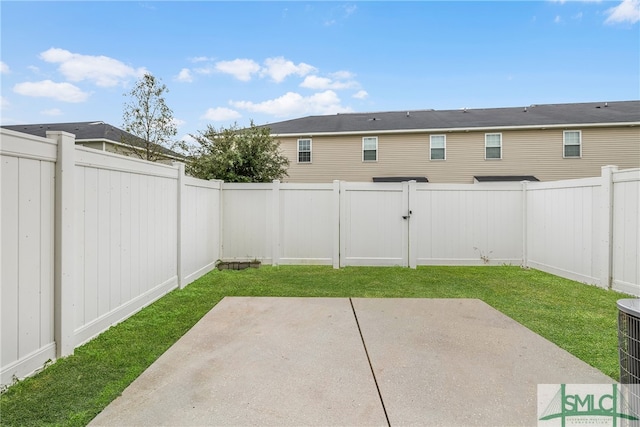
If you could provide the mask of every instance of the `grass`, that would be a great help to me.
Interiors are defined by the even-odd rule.
[[[181,290],[176,290],[76,350],[74,355],[60,360],[39,374],[16,384],[0,397],[0,423],[4,426],[32,426],[51,425],[84,426],[124,390],[127,386],[225,296],[367,297],[474,298],[480,299],[593,366],[614,379],[618,379],[618,369],[616,324],[617,314],[616,301],[628,296],[571,281],[538,271],[509,266],[495,267],[420,267],[415,270],[400,268],[353,267],[337,270],[322,266],[269,266],[238,271],[214,271]]]

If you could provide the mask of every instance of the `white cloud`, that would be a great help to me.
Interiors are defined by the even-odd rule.
[[[557,15],[554,20],[554,23],[558,24],[562,22],[562,20],[560,16],[558,15]]]
[[[350,112],[350,108],[342,106],[339,98],[335,92],[329,90],[305,97],[297,93],[289,92],[278,98],[258,103],[254,103],[250,101],[232,101],[230,102],[234,107],[252,112],[268,114],[278,117],[297,116],[308,114],[333,114],[337,113]]]
[[[5,74],[10,72],[9,66],[5,63],[6,62],[0,61],[0,73]]]
[[[0,108],[2,109],[6,109],[10,106],[10,102],[9,101],[6,97],[2,96],[0,98]]]
[[[276,57],[272,58],[267,58],[264,62],[265,66],[261,69],[261,75],[267,75],[274,81],[278,83],[282,82],[284,79],[290,75],[304,76],[316,70],[313,66],[303,63],[295,64],[291,61],[287,60],[283,57]]]
[[[182,82],[192,82],[193,78],[191,72],[188,68],[183,68],[176,77],[176,80]]]
[[[345,80],[352,79],[356,76],[353,73],[345,70],[341,70],[343,71],[339,71],[332,73],[329,74],[332,78],[340,80]]]
[[[228,108],[222,107],[218,107],[214,108],[209,108],[201,118],[206,119],[213,121],[227,121],[237,119],[243,116],[240,113],[234,110]]]
[[[252,75],[258,73],[260,70],[260,65],[254,61],[249,59],[237,59],[230,61],[220,61],[215,64],[215,69],[226,74],[230,74],[239,80],[243,81],[247,81],[251,80]]]
[[[51,108],[53,109],[44,110],[40,112],[41,114],[49,116],[59,116],[63,114],[63,113],[60,109],[56,108]]]
[[[306,77],[304,81],[299,85],[302,87],[318,90],[324,90],[329,89],[338,90],[352,88],[358,86],[358,83],[352,80],[342,81],[336,81],[329,78],[312,75]]]
[[[199,74],[207,75],[212,73],[216,70],[214,68],[210,67],[201,67],[199,68],[195,68],[193,71]]]
[[[609,15],[605,21],[606,24],[626,23],[626,22],[634,24],[640,21],[640,0],[624,0],[617,6],[609,9],[605,12]]]
[[[368,97],[370,95],[365,90],[361,90],[359,91],[353,95],[353,98],[360,99],[364,99]]]
[[[90,81],[99,86],[105,87],[116,86],[124,83],[130,78],[139,78],[147,71],[143,68],[139,68],[135,69],[115,59],[104,56],[95,56],[73,53],[67,50],[56,48],[52,48],[41,53],[40,58],[47,62],[60,64],[59,69],[62,74],[69,80],[75,82],[86,80]]]
[[[204,62],[212,60],[212,59],[205,56],[201,56],[197,57],[194,57],[190,59],[190,61],[196,63],[200,62]]]
[[[186,121],[176,118],[172,118],[172,123],[177,127],[179,127],[185,124],[186,122]]]
[[[62,101],[76,103],[83,102],[88,98],[89,94],[83,91],[77,87],[67,82],[61,83],[56,83],[50,80],[43,80],[45,81],[19,83],[14,86],[13,91],[24,96],[41,97],[47,97],[56,99]]]

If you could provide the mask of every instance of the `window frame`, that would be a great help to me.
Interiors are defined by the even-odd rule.
[[[563,159],[578,159],[582,158],[582,134],[581,130],[563,130]],[[578,133],[578,144],[567,144],[567,139],[566,137],[568,133]],[[578,146],[579,150],[579,154],[576,156],[567,156],[566,149],[567,146]]]
[[[502,133],[500,132],[496,132],[492,133],[485,133],[485,152],[484,154],[485,160],[502,160],[503,156],[503,142]],[[498,135],[500,139],[499,141],[500,143],[498,147],[493,146],[489,146],[487,145],[489,136],[495,136],[493,135]],[[490,148],[499,148],[500,150],[500,156],[498,157],[487,157],[487,149]]]
[[[445,161],[446,159],[446,135],[444,134],[433,134],[435,135],[430,135],[430,137],[429,160],[434,161]],[[442,137],[443,147],[438,147],[434,148],[439,150],[442,149],[443,151],[443,158],[433,158],[433,149],[434,151],[433,142],[433,138],[436,137]]]
[[[312,163],[313,157],[312,142],[312,138],[299,138],[297,141],[297,163],[304,164],[308,164]],[[300,149],[300,145],[301,141],[309,141],[309,150],[307,151],[301,151]],[[301,161],[300,158],[300,153],[306,153],[308,152],[309,154],[309,160],[307,161]]]
[[[373,137],[369,136],[370,137],[362,137],[362,162],[373,163],[374,163],[378,161],[378,138],[377,136]],[[365,150],[365,141],[368,140],[375,140],[375,150],[373,150],[369,149]],[[365,151],[375,151],[375,159],[365,159]]]

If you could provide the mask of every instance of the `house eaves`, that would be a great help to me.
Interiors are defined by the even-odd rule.
[[[116,141],[106,138],[87,138],[85,139],[75,139],[76,143],[90,143],[94,142],[111,144],[129,150],[134,149],[142,152],[145,148],[141,146],[134,145],[130,145],[125,143]],[[162,154],[163,157],[174,160],[179,161],[185,161],[185,157],[175,152],[164,147],[159,147],[161,148],[158,152]]]
[[[302,137],[325,136],[343,136],[366,135],[401,134],[440,133],[484,132],[491,131],[524,130],[566,129],[598,128],[607,127],[631,127],[640,126],[640,121],[635,122],[605,123],[588,123],[537,125],[511,126],[464,127],[458,128],[435,128],[413,129],[364,130],[360,131],[324,132],[274,133],[270,134],[275,137]]]

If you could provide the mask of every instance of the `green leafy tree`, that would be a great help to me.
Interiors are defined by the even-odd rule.
[[[280,143],[271,136],[269,128],[255,126],[252,121],[250,127],[240,128],[236,125],[216,130],[213,126],[209,125],[205,131],[200,131],[198,135],[191,135],[198,143],[191,151],[191,158],[186,167],[189,174],[195,177],[203,179],[219,179],[228,182],[269,182],[275,179],[280,179],[287,175],[289,160],[280,151]]]
[[[134,153],[144,160],[155,161],[176,154],[171,151],[177,146],[174,137],[178,132],[173,117],[173,111],[166,105],[164,94],[168,92],[168,88],[152,75],[147,73],[138,81],[131,91],[123,95],[130,97],[130,101],[125,103],[123,115],[124,130],[132,135],[123,136],[121,142],[129,147],[128,152]]]

